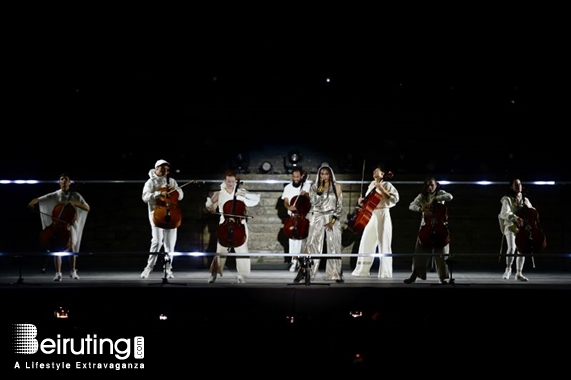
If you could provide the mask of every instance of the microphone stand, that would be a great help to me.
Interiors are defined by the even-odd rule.
[[[299,256],[298,259],[300,263],[300,267],[296,276],[293,283],[287,284],[288,285],[300,285],[301,279],[304,278],[304,282],[303,285],[308,286],[312,285],[311,278],[311,269],[314,264],[311,258],[311,254],[307,256]],[[315,283],[314,281],[313,285],[324,285],[329,286],[329,283]]]
[[[161,286],[169,284],[172,285],[185,286],[188,284],[184,283],[173,283],[169,282],[168,278],[167,269],[167,264],[171,262],[171,259],[167,252],[160,252],[161,257],[163,262],[163,269],[164,267],[162,282],[159,284],[149,284],[149,286],[155,286],[159,285]]]

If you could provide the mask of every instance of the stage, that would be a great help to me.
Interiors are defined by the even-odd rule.
[[[374,266],[369,278],[351,277],[351,268],[344,268],[345,283],[323,280],[324,270],[309,284],[292,282],[296,274],[288,271],[286,264],[253,263],[251,273],[244,284],[237,283],[235,269],[229,266],[214,284],[207,283],[209,271],[197,258],[174,261],[174,278],[166,279],[158,264],[147,280],[139,277],[144,265],[140,258],[123,259],[124,266],[119,268],[85,257],[78,260],[79,280],[69,278],[68,263],[64,257],[63,282],[53,282],[53,262],[49,262],[44,274],[45,258],[28,258],[20,268],[17,258],[4,259],[0,271],[0,290],[5,307],[4,318],[12,323],[30,323],[38,326],[38,333],[83,336],[87,333],[110,336],[145,336],[145,367],[158,371],[168,362],[168,367],[180,369],[215,368],[217,373],[261,373],[253,364],[265,363],[293,374],[293,367],[318,372],[332,370],[373,371],[382,365],[393,366],[395,361],[411,355],[420,355],[415,360],[434,362],[434,354],[446,353],[447,360],[468,364],[484,353],[498,363],[498,351],[534,352],[534,360],[552,360],[553,341],[562,342],[571,336],[566,322],[571,316],[566,305],[571,293],[571,271],[563,269],[533,268],[530,261],[524,273],[530,281],[502,280],[503,265],[485,268],[466,267],[460,264],[452,272],[453,283],[439,284],[436,273],[430,272],[426,281],[418,279],[414,284],[402,283],[411,273],[401,264],[395,265],[393,279],[377,278]],[[12,354],[8,363],[19,356]]]

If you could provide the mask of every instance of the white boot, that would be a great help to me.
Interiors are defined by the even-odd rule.
[[[298,268],[298,260],[293,259],[291,262],[291,264],[289,270],[291,272],[295,272]]]
[[[141,278],[146,279],[147,279],[153,268],[147,265],[144,269],[140,276]]]
[[[174,276],[172,270],[172,264],[169,262],[168,262],[164,265],[166,266],[165,270],[167,279],[171,279],[175,277]]]

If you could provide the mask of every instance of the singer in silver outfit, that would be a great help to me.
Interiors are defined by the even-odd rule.
[[[304,252],[310,254],[322,254],[323,250],[324,240],[326,243],[328,254],[338,254],[342,253],[342,226],[339,222],[342,211],[342,207],[343,197],[340,184],[337,183],[335,176],[331,167],[325,165],[318,168],[316,181],[311,185],[309,194],[312,207],[310,211],[310,221],[308,235],[305,247]],[[337,282],[343,282],[342,263],[342,258],[327,258],[325,273],[325,280],[333,280]],[[313,258],[313,262],[311,268],[311,278],[314,280],[319,269],[320,259]]]

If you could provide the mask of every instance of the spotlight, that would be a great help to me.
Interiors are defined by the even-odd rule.
[[[284,157],[284,167],[288,173],[292,173],[291,172],[294,167],[301,167],[300,164],[303,159],[303,155],[301,154],[299,150],[294,150],[289,152],[287,159]]]
[[[271,172],[272,168],[272,164],[268,161],[264,161],[261,165],[259,169],[260,173],[265,174]]]
[[[302,160],[303,159],[302,155],[298,150],[294,150],[289,153],[289,159],[292,165],[294,166],[298,166],[298,165]]]

